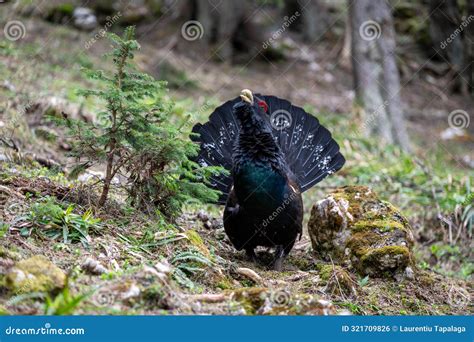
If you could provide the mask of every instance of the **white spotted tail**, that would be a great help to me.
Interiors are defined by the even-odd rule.
[[[320,124],[317,118],[309,114],[299,107],[292,105],[289,101],[273,96],[255,94],[256,97],[266,102],[268,107],[267,114],[270,120],[278,116],[278,125],[272,125],[273,136],[284,154],[287,164],[296,177],[299,186],[302,192],[307,190],[327,176],[339,170],[345,164],[345,159],[339,151],[339,146],[327,129]],[[233,114],[233,106],[241,99],[237,97],[217,107],[210,116],[209,121],[204,124],[196,124],[193,128],[192,140],[200,144],[201,149],[196,161],[203,166],[222,166],[228,170],[232,169],[232,156],[233,146],[240,130],[237,118]],[[222,192],[219,202],[224,205],[232,184],[232,177],[221,175],[211,178],[211,185]],[[280,122],[282,117],[281,113],[285,114],[285,123]]]

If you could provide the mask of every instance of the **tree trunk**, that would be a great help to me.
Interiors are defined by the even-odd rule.
[[[302,18],[302,27],[303,39],[307,42],[314,43],[322,38],[328,27],[328,12],[326,7],[322,4],[320,0],[297,0],[298,5]]]
[[[463,70],[464,62],[464,51],[462,34],[459,30],[461,26],[462,20],[457,0],[430,0],[430,25],[429,32],[436,52],[451,64],[455,77],[454,90],[459,90],[462,82],[459,73]]]
[[[400,82],[395,53],[395,33],[390,5],[384,0],[375,1],[369,0],[356,0],[350,7],[352,42],[352,59],[354,79],[357,100],[363,108],[363,130],[366,135],[377,135],[387,143],[393,143],[397,144],[406,151],[410,150],[410,143],[405,123],[400,94]]]
[[[108,179],[104,180],[104,184],[101,195],[98,202],[98,207],[100,207],[100,208],[104,206],[107,200],[110,189],[111,180],[106,180]]]
[[[202,24],[203,28],[203,38],[202,36],[203,41],[206,45],[210,45],[212,41],[212,35],[214,23],[212,16],[212,10],[213,8],[208,0],[197,0],[196,4],[196,8],[197,12],[196,15],[196,19]]]
[[[98,206],[102,208],[105,204],[107,200],[110,189],[111,183],[114,176],[113,170],[115,153],[115,148],[116,144],[114,139],[110,144],[111,149],[108,155],[107,160],[106,169],[106,173],[104,178],[104,182],[101,195],[99,199]]]
[[[223,1],[201,0],[196,0],[196,19],[202,24],[204,32],[203,37],[205,44],[213,47],[213,53],[222,61],[227,61],[233,58],[236,41],[239,35],[247,29],[245,26],[252,26],[251,17],[249,12],[250,6],[248,1]],[[248,44],[252,38],[247,36],[243,38]],[[251,44],[255,43],[252,40]]]
[[[351,27],[349,14],[346,14],[345,23],[344,41],[343,44],[341,51],[339,55],[339,62],[342,66],[346,68],[350,68],[351,66],[351,44],[352,46],[351,40],[352,42],[351,35]]]
[[[462,80],[461,90],[463,94],[467,95],[470,93],[474,93],[474,27],[474,0],[469,0],[467,7],[467,12],[465,21],[466,23],[464,42],[464,63],[461,80]]]

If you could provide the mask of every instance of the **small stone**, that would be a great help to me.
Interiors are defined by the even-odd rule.
[[[338,311],[337,315],[342,316],[349,316],[354,315],[348,310],[343,310],[339,312]]]
[[[171,278],[172,268],[166,259],[163,259],[152,267],[145,265],[143,266],[143,270],[148,274],[153,276],[157,278],[161,284],[168,284]]]
[[[319,299],[318,301],[320,305],[321,304],[323,307],[327,307],[331,305],[331,302],[323,299]]]
[[[126,292],[122,293],[121,298],[123,299],[121,300],[126,300],[134,298],[139,297],[139,296],[141,292],[139,287],[134,283],[132,283]]]
[[[227,234],[226,236],[224,228],[220,228],[214,231],[216,232],[214,234],[217,240],[225,240],[227,238]]]
[[[197,218],[203,222],[207,222],[209,219],[208,215],[203,211],[202,210],[198,212],[197,217]]]
[[[80,182],[86,183],[87,182],[90,180],[98,181],[99,180],[103,180],[105,179],[105,175],[104,173],[99,171],[88,170],[78,176],[77,180]]]
[[[101,264],[98,261],[91,258],[87,258],[82,265],[82,269],[85,271],[95,275],[99,275],[107,272],[107,269]]]
[[[1,84],[0,86],[5,89],[7,89],[7,90],[12,92],[16,91],[16,89],[14,85],[10,82],[8,80],[4,80]]]
[[[223,225],[221,220],[213,218],[213,219],[208,218],[208,220],[203,223],[205,224],[203,224],[206,229],[212,229],[216,230],[217,229],[222,228]]]
[[[414,280],[415,276],[414,278],[414,273],[413,269],[410,266],[405,269],[405,274],[406,278],[410,280]]]
[[[211,224],[211,228],[214,229],[218,229],[223,227],[223,224],[221,220],[217,219],[213,219],[209,221],[212,223]]]
[[[463,164],[467,166],[472,169],[474,169],[474,159],[469,156],[470,155],[464,155],[461,160]]]
[[[75,8],[73,14],[74,26],[82,30],[89,31],[93,30],[97,25],[97,19],[92,10],[88,8],[82,7],[77,7],[79,8]]]
[[[440,135],[442,140],[453,140],[467,135],[466,131],[460,128],[454,127],[450,127],[442,131]]]
[[[171,272],[171,267],[168,263],[167,261],[162,261],[164,262],[159,262],[154,266],[157,271],[161,273],[167,274]]]

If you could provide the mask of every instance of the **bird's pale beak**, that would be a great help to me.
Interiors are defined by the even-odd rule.
[[[253,104],[253,96],[252,92],[248,89],[243,89],[241,92],[240,96],[242,100],[243,101],[249,103],[249,104]]]

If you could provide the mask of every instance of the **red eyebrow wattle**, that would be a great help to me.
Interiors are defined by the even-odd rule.
[[[268,106],[266,102],[262,100],[258,101],[258,104],[260,108],[263,108],[261,109],[265,111],[263,112],[268,112]]]

